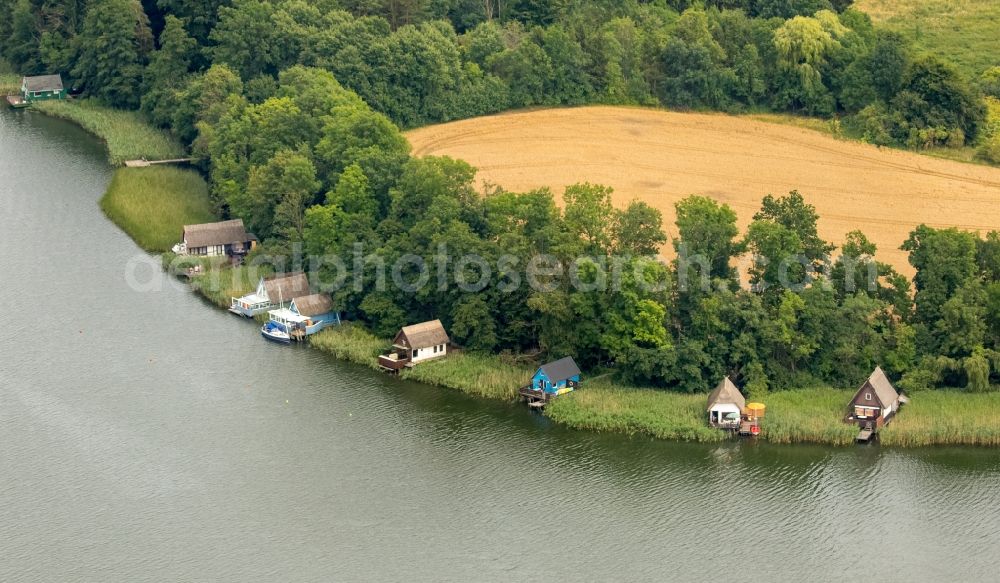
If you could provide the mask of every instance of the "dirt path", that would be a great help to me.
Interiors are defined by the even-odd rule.
[[[416,155],[446,155],[464,159],[479,169],[479,180],[519,191],[550,185],[557,194],[568,184],[586,181],[613,186],[616,206],[638,198],[662,210],[670,235],[675,235],[673,204],[689,194],[705,194],[730,205],[738,213],[741,228],[745,228],[766,193],[780,195],[796,188],[819,211],[821,237],[839,244],[847,232],[859,228],[879,246],[879,257],[909,275],[913,272],[899,246],[918,223],[983,231],[1000,229],[1000,169],[965,164],[835,139],[812,131],[725,115],[680,113],[617,107],[587,107],[512,113],[422,128],[407,133]]]

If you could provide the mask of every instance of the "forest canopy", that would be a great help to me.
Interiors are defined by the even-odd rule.
[[[386,336],[405,323],[441,317],[457,342],[471,350],[573,355],[586,367],[609,367],[628,382],[691,392],[707,390],[726,374],[755,393],[820,383],[844,387],[881,365],[909,390],[948,385],[988,391],[1000,380],[1000,237],[917,225],[904,246],[917,275],[912,283],[875,258],[877,251],[862,232],[850,233],[834,261],[834,246],[817,237],[815,209],[797,191],[768,197],[743,234],[731,207],[694,195],[677,204],[676,237],[668,239],[658,211],[638,201],[615,209],[608,187],[578,183],[557,196],[548,190],[517,193],[493,187],[482,197],[469,164],[448,158],[412,158],[401,128],[488,114],[513,108],[601,103],[731,111],[766,110],[838,117],[875,143],[923,147],[972,144],[987,130],[981,89],[935,56],[916,55],[901,37],[878,29],[846,0],[709,0],[704,2],[613,0],[234,0],[230,1],[152,0],[0,0],[0,53],[24,74],[60,72],[75,92],[113,107],[137,109],[187,143],[207,176],[218,213],[242,218],[274,255],[301,245],[309,255],[335,257],[351,265],[359,247],[393,265],[410,256],[432,265],[445,247],[451,257],[477,256],[496,269],[454,261],[448,266],[455,281],[478,282],[475,291],[431,285],[412,291],[378,285],[375,271],[364,269],[359,286],[340,286],[333,295],[341,311]],[[551,259],[540,286],[512,285],[512,278],[540,255]],[[679,254],[671,264],[648,259],[670,242]],[[614,290],[595,285],[614,262],[619,272]],[[741,256],[755,259],[744,284],[732,267]],[[316,281],[336,279],[328,264],[312,269]]]

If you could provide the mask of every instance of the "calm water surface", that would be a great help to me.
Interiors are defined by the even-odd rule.
[[[214,308],[151,268],[137,270],[153,291],[136,291],[125,280],[126,264],[147,257],[100,213],[97,202],[111,176],[102,146],[73,126],[28,112],[0,112],[0,298],[5,314],[0,342],[0,580],[7,581],[609,581],[892,581],[1000,581],[1000,452],[974,449],[891,450],[680,444],[567,431],[512,405],[484,403],[441,389],[400,382],[305,349],[267,345],[251,324]]]

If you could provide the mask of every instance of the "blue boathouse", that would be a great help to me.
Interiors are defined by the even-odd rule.
[[[581,372],[579,368],[572,357],[566,357],[559,360],[542,365],[532,377],[531,388],[536,391],[540,391],[550,395],[559,395],[573,390],[579,385]]]
[[[339,312],[335,311],[330,296],[325,294],[313,294],[294,298],[288,308],[281,308],[269,311],[270,320],[296,340],[300,340],[307,336],[314,334],[328,326],[341,324]]]

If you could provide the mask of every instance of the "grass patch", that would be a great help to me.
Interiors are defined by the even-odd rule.
[[[784,113],[763,112],[759,113],[747,114],[747,118],[768,123],[791,126],[816,131],[828,135],[840,138],[852,138],[845,135],[840,124],[837,120]]]
[[[480,397],[499,400],[512,400],[516,398],[518,388],[529,383],[534,370],[507,362],[500,356],[461,352],[450,354],[445,358],[423,363],[411,369],[405,369],[401,375],[405,378],[458,390]]]
[[[843,140],[863,142],[862,136],[851,131],[846,124],[842,124],[836,119],[817,118],[784,113],[756,113],[746,115],[751,119],[758,121],[801,128],[817,132]],[[897,150],[916,153],[932,157],[965,163],[993,166],[989,161],[982,158],[977,147],[970,145],[960,147],[951,147],[939,146],[917,150],[909,149],[899,146],[884,146]]]
[[[250,266],[246,265],[234,266],[229,265],[227,258],[196,259],[204,268],[201,274],[191,277],[190,284],[194,290],[219,307],[228,309],[231,305],[232,298],[244,296],[256,290],[260,277],[265,277],[273,274],[273,269],[266,266]],[[167,263],[169,259],[165,258],[163,262]]]
[[[165,252],[179,241],[183,225],[210,222],[216,220],[209,197],[206,183],[198,173],[190,170],[162,166],[143,168],[123,168],[117,170],[100,204],[105,214],[128,234],[145,250],[155,252]]]
[[[401,376],[407,379],[461,391],[479,397],[502,400],[513,400],[517,395],[517,389],[527,383],[534,371],[525,367],[514,365],[497,356],[472,353],[456,352],[444,358],[426,362],[413,368],[402,371]],[[310,345],[340,359],[363,365],[378,371],[377,356],[389,348],[391,341],[374,335],[360,324],[346,323],[340,326],[328,328],[310,337]]]
[[[913,42],[918,51],[938,55],[954,63],[968,78],[975,80],[985,69],[997,64],[997,54],[1000,48],[997,24],[1000,20],[1000,3],[995,0],[857,0],[854,7],[869,14],[875,22],[887,28],[898,32]]]
[[[688,395],[655,390],[618,387],[602,382],[585,384],[582,389],[554,401],[546,407],[545,414],[556,421],[578,429],[649,435],[657,438],[717,443],[728,438],[726,432],[707,427],[706,394]],[[849,391],[819,388],[786,391],[769,394],[764,400],[768,408],[762,424],[762,439],[776,443],[813,443],[844,446],[853,443],[858,431],[856,427],[842,422],[846,407],[853,393]]]
[[[9,62],[0,57],[0,97],[20,92],[21,78],[13,69]],[[3,106],[7,106],[4,102]]]
[[[127,160],[144,158],[152,160],[177,158],[185,156],[185,148],[167,133],[151,126],[139,112],[120,110],[104,107],[87,100],[77,101],[46,101],[34,103],[32,107],[48,115],[72,121],[105,141],[109,152],[109,160],[113,165],[120,166]]]
[[[389,347],[390,341],[376,336],[362,326],[349,322],[341,325],[327,328],[309,338],[311,346],[328,353],[339,359],[367,366],[373,369],[378,369],[377,362],[377,356]]]
[[[858,433],[857,425],[844,424],[843,420],[854,391],[825,388],[812,388],[777,392],[769,394],[762,400],[767,406],[766,416],[762,422],[762,435],[766,440],[776,443],[800,443],[804,442],[835,445],[847,445],[853,443]]]
[[[616,387],[604,381],[589,383],[584,379],[582,388],[556,399],[546,406],[544,413],[555,421],[574,428],[597,431],[649,435],[655,438],[707,442],[718,442],[727,438],[727,433],[707,427],[706,395],[692,395],[645,389]]]
[[[910,404],[904,406],[892,422],[880,432],[881,444],[891,446],[965,445],[984,446],[1000,446],[1000,392],[977,394],[964,393],[956,390],[922,391],[913,395]]]

